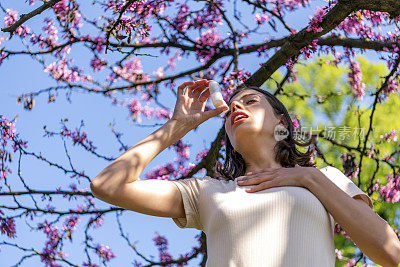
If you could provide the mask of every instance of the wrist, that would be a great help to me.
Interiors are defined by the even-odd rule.
[[[181,130],[185,132],[186,132],[185,135],[188,132],[192,130],[192,128],[184,122],[184,121],[173,118],[172,118],[167,121],[168,124],[172,124],[174,127],[178,127]]]
[[[310,189],[314,183],[316,177],[319,171],[318,168],[314,167],[304,167],[305,169],[305,171],[303,175],[301,175],[301,180],[300,182],[305,188]]]

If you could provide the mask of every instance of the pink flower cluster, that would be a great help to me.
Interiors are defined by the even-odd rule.
[[[167,252],[168,248],[168,242],[166,238],[158,234],[158,232],[156,232],[156,236],[154,237],[153,238],[153,242],[154,240],[156,246],[158,247],[160,259],[161,262],[164,262],[173,260],[172,256]],[[174,265],[170,264],[168,264],[164,266],[171,267]]]
[[[216,24],[222,25],[222,18],[221,14],[218,9],[215,5],[216,4],[221,8],[223,8],[223,1],[219,0],[215,0],[212,4],[207,4],[207,6],[197,11],[191,11],[186,4],[182,4],[175,18],[170,20],[172,21],[171,30],[178,31],[184,35],[189,28],[199,29],[215,29]],[[166,19],[170,18],[167,15]]]
[[[98,147],[94,146],[92,141],[88,140],[86,131],[81,132],[81,130],[77,128],[73,131],[69,130],[64,124],[60,132],[61,135],[64,136],[72,138],[73,143],[74,145],[79,144],[89,151],[95,151]],[[44,135],[51,135],[51,133],[46,130],[45,129],[46,134]]]
[[[67,5],[67,0],[61,0],[61,1],[54,5],[53,8],[57,16],[62,22],[67,22],[67,20],[69,24],[69,28],[72,30],[75,28],[79,28],[83,26],[83,23],[81,19],[81,15],[76,9],[72,8],[70,8],[70,4],[71,6],[72,4],[69,0]]]
[[[94,223],[94,228],[96,228],[96,229],[102,226],[103,224],[103,218],[101,217],[95,216],[97,217],[90,218],[89,221],[89,225],[93,225]]]
[[[133,58],[121,66],[114,66],[113,69],[114,73],[110,74],[111,75],[107,77],[107,80],[116,81],[120,79],[121,77],[126,80],[132,82],[149,81],[151,76],[144,74],[142,67],[141,60],[140,58]]]
[[[91,60],[90,64],[94,71],[98,71],[102,70],[107,63],[108,62],[104,59],[100,59],[100,58],[96,56]]]
[[[260,25],[264,23],[269,21],[271,16],[273,15],[267,14],[263,14],[257,13],[254,18],[254,20],[258,23],[256,24]]]
[[[358,163],[357,163],[355,154],[341,153],[343,154],[339,157],[342,159],[344,170],[344,174],[350,179],[354,178],[358,176],[359,170]]]
[[[292,121],[295,129],[296,128],[300,126],[298,121],[295,117],[295,119],[292,119]]]
[[[145,115],[149,120],[152,116],[154,116],[160,119],[169,119],[173,115],[165,109],[163,108],[155,108],[155,109],[148,106],[148,103],[146,106],[142,106],[138,99],[132,98],[128,104],[128,108],[131,114],[132,119],[135,121],[137,120],[140,124],[141,120],[141,114]]]
[[[323,29],[320,25],[322,22],[325,15],[333,8],[334,4],[336,4],[337,1],[330,1],[329,5],[322,8],[318,6],[312,18],[309,23],[308,27],[305,29],[308,31],[312,31],[316,33],[323,31]]]
[[[206,156],[209,151],[209,149],[207,149],[199,151],[197,155],[196,156],[196,161],[198,161]]]
[[[217,46],[222,40],[220,36],[220,32],[217,30],[215,30],[210,29],[205,32],[202,33],[200,37],[196,39],[198,49],[196,51],[196,59],[200,60],[200,62],[208,61],[215,53],[219,53],[221,49],[217,48],[214,48],[214,46]],[[211,46],[209,47],[211,48],[207,49],[202,48],[202,46]]]
[[[309,1],[311,0],[280,0],[276,1],[270,1],[276,3],[276,7],[279,8],[282,6],[287,10],[292,11],[296,10],[299,7],[304,7],[311,2]]]
[[[182,162],[189,159],[190,152],[189,147],[192,145],[184,144],[182,140],[179,140],[171,146],[175,148],[177,153],[179,157],[179,162]]]
[[[172,176],[177,177],[180,175],[186,175],[197,165],[193,163],[189,163],[188,166],[189,167],[185,167],[181,165],[179,165],[179,169],[174,171],[172,174]]]
[[[17,116],[12,120],[10,121],[1,115],[0,116],[0,133],[1,137],[0,142],[0,157],[1,163],[0,176],[0,180],[5,178],[7,175],[12,173],[12,171],[6,164],[7,161],[12,162],[11,156],[11,152],[6,150],[9,141],[12,143],[13,152],[15,153],[20,147],[27,148],[28,141],[24,141],[19,139],[19,134],[16,134],[15,123]]]
[[[17,20],[18,16],[18,12],[10,9],[6,9],[6,15],[4,18],[5,27],[7,27],[13,25]],[[15,32],[20,36],[24,37],[28,34],[30,33],[30,28],[26,26],[22,25],[18,27],[17,28]]]
[[[388,99],[390,95],[396,93],[396,92],[400,92],[399,85],[398,81],[395,79],[389,79],[389,80],[386,86],[384,87],[383,87],[382,91],[383,97],[379,100],[381,101],[385,99]],[[383,84],[383,81],[382,82]]]
[[[70,59],[63,58],[52,63],[45,68],[44,72],[49,72],[52,77],[58,81],[73,82],[80,81],[84,82],[88,82],[93,81],[93,78],[89,75],[84,75],[80,73],[84,70],[76,68],[75,66],[71,68],[67,65],[74,60]]]
[[[96,248],[96,252],[100,258],[102,258],[104,262],[108,262],[109,261],[113,258],[116,257],[116,253],[115,255],[108,246],[104,246],[100,244],[97,244]]]
[[[362,74],[359,63],[356,61],[350,61],[350,65],[349,68],[350,72],[348,73],[349,81],[350,86],[352,87],[353,95],[355,97],[362,99],[365,94],[365,89],[366,85],[362,81]]]
[[[15,224],[14,218],[6,217],[1,216],[2,215],[4,215],[4,212],[0,210],[0,226],[0,230],[2,234],[6,234],[7,236],[11,238],[15,238],[16,237],[16,233]]]
[[[385,177],[388,181],[386,185],[380,187],[379,192],[380,196],[387,202],[395,203],[399,201],[400,199],[400,177],[398,173],[395,173],[394,177],[392,177],[392,173],[388,173],[390,174]]]
[[[43,230],[43,232],[47,235],[48,239],[45,244],[45,248],[43,249],[41,257],[41,261],[45,263],[47,267],[48,266],[59,266],[61,267],[61,265],[57,265],[55,260],[54,259],[55,255],[60,255],[61,252],[57,250],[57,248],[60,243],[62,237],[61,236],[58,231],[58,227],[53,226],[45,220],[45,222],[38,225],[38,230]]]
[[[190,24],[191,20],[190,16],[189,18],[190,11],[189,7],[184,3],[180,5],[180,9],[177,14],[173,22],[172,22],[176,29],[183,34],[185,34],[187,29]]]
[[[63,230],[66,231],[71,231],[71,232],[76,229],[76,226],[81,219],[75,215],[70,215],[70,216],[66,218],[63,226],[62,227]]]
[[[230,75],[225,75],[222,82],[223,88],[222,92],[224,100],[227,104],[229,99],[231,94],[232,94],[236,87],[243,83],[247,78],[251,76],[250,72],[246,71],[245,72],[243,68],[237,71],[233,71],[228,74]]]
[[[306,46],[301,49],[300,50],[301,55],[306,59],[310,58],[313,53],[317,51],[317,45],[318,39],[314,39],[310,44]]]
[[[96,37],[92,38],[88,35],[84,37],[81,37],[81,40],[90,40],[94,42],[91,45],[91,49],[94,51],[98,51],[96,52],[101,53],[105,47],[106,39],[101,37]]]
[[[181,57],[180,51],[175,51],[174,57],[173,55],[172,57],[168,59],[167,64],[168,64],[170,68],[174,70],[176,68],[176,64],[175,61],[178,60],[178,61],[181,60],[182,56]],[[165,50],[167,51],[170,49]],[[169,53],[168,51],[167,54]]]
[[[175,170],[175,167],[170,163],[165,164],[167,165],[157,167],[155,168],[151,171],[146,174],[146,179],[150,179],[167,180],[171,177]]]
[[[392,142],[390,141],[396,142],[398,138],[397,137],[397,131],[394,129],[389,132],[390,133],[385,133],[384,135],[380,135],[380,137],[381,139],[386,141],[387,142]]]

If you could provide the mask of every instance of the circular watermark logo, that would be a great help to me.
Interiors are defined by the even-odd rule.
[[[289,131],[283,126],[279,124],[275,126],[274,133],[274,137],[276,141],[280,141],[284,139],[289,135]]]

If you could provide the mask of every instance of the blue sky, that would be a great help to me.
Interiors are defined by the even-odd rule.
[[[70,102],[65,98],[65,93],[61,91],[55,102],[48,104],[45,93],[35,99],[35,105],[32,111],[25,111],[22,106],[16,104],[17,96],[22,93],[37,91],[57,84],[43,70],[41,66],[28,56],[17,56],[5,61],[0,68],[0,75],[2,82],[0,86],[0,113],[10,120],[17,115],[16,129],[22,139],[28,141],[28,151],[40,153],[51,161],[69,167],[68,159],[65,154],[63,141],[59,137],[43,138],[45,124],[48,130],[57,132],[61,129],[60,120],[67,118],[69,128],[79,127],[81,120],[86,124],[84,128],[100,154],[117,157],[122,153],[118,151],[119,145],[110,130],[109,124],[115,121],[115,128],[124,134],[121,139],[130,147],[155,131],[159,127],[139,127],[132,124],[128,110],[122,107],[111,105],[110,101],[99,95],[83,93],[72,93]],[[201,232],[194,229],[179,229],[170,218],[163,218],[125,211],[122,219],[125,232],[128,232],[132,241],[137,241],[136,245],[139,252],[148,257],[152,254],[158,261],[158,253],[152,240],[156,231],[167,238],[169,242],[169,252],[174,258],[189,251],[195,243],[194,236]],[[24,156],[22,162],[22,175],[31,188],[53,190],[61,185],[65,189],[71,181],[76,181],[61,171],[31,157]],[[115,215],[110,214],[104,217],[104,225],[91,234],[97,242],[110,246],[118,256],[107,265],[112,266],[125,266],[134,260],[142,261],[127,245],[119,235]],[[209,148],[211,141],[215,138],[222,123],[222,118],[216,117],[205,122],[195,131],[189,132],[183,139],[184,143],[191,142],[191,162],[195,163],[195,157],[198,151]],[[73,146],[71,141],[67,140],[66,144],[71,155],[74,168],[85,171],[92,179],[111,162],[97,158],[80,148]],[[42,249],[46,239],[43,233],[31,231],[24,219],[18,219],[17,224],[17,239],[7,241],[31,248]],[[82,230],[88,217],[83,217],[74,235],[74,243],[65,242],[65,250],[73,263],[82,264],[82,260],[86,260],[81,249],[84,236]],[[316,6],[326,5],[326,1],[315,1],[310,9],[301,9],[288,17],[288,23],[299,30],[308,23],[308,18],[314,11]],[[16,263],[24,253],[11,247],[2,246],[0,254],[1,266],[10,266]],[[89,71],[89,63],[92,55],[88,49],[81,46],[72,47],[71,55],[77,64]],[[142,64],[146,73],[151,73],[160,66],[166,66],[168,58],[164,55],[156,57],[142,57]],[[167,149],[158,155],[143,171],[141,178],[155,167],[170,161],[177,155]],[[240,57],[240,66],[253,73],[259,68],[259,63],[264,63],[266,59],[248,55]],[[37,7],[39,2],[32,6],[26,5],[24,0],[0,1],[3,7],[26,13]],[[14,154],[12,168],[14,173],[8,178],[15,191],[24,189],[16,174],[18,154]],[[80,4],[86,16],[93,18],[103,15],[102,10],[91,7],[91,0]],[[159,99],[161,103],[173,110],[176,99],[169,91],[162,88],[166,93],[162,93]],[[40,29],[44,18],[53,12],[49,10],[25,23],[33,29]],[[177,62],[177,68],[173,71],[169,70],[168,74],[177,73],[193,65],[196,58],[190,57]],[[52,204],[59,208],[76,206],[76,202],[69,202],[56,195]],[[22,50],[23,46],[18,36],[14,36],[12,40],[6,43],[7,49]],[[41,266],[39,257],[34,257],[25,261],[25,266]],[[255,43],[264,39],[264,35],[253,35],[254,39],[248,39],[243,43]],[[27,197],[19,197],[20,202],[31,207],[32,201]],[[162,121],[148,120],[142,115],[143,124],[163,123]],[[116,53],[110,51],[102,57],[110,58],[117,57]],[[2,197],[2,204],[13,204],[12,199]],[[97,208],[110,206],[96,199]],[[191,79],[186,77],[175,82],[177,86]],[[93,75],[97,78],[109,74],[103,71]],[[198,266],[199,258],[190,262],[190,266]],[[79,188],[89,188],[87,181],[83,181]],[[159,35],[158,26],[153,26],[154,34]],[[46,63],[50,64],[54,59],[45,56]],[[368,59],[377,60],[376,54],[370,54]],[[282,37],[275,33],[270,37]],[[44,218],[38,218],[37,222],[43,222]],[[125,94],[123,98],[135,97]],[[0,21],[0,26],[4,27],[4,22]],[[153,51],[145,49],[142,53]],[[37,224],[28,221],[32,226]],[[99,263],[95,255],[95,263]],[[242,22],[246,23],[245,15]],[[247,20],[253,17],[248,15]]]

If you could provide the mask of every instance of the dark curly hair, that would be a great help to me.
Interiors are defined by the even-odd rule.
[[[314,139],[310,138],[307,142],[299,142],[293,138],[294,132],[294,126],[286,108],[281,101],[276,98],[273,94],[256,86],[242,84],[238,86],[230,97],[228,104],[230,107],[231,100],[235,95],[244,90],[249,89],[255,90],[263,94],[273,109],[276,116],[283,114],[286,126],[290,134],[285,139],[278,141],[274,147],[275,159],[283,167],[293,167],[297,164],[304,167],[316,167],[312,157],[314,152],[313,145],[314,147]],[[215,169],[216,172],[226,180],[233,180],[237,177],[245,175],[246,169],[246,165],[244,160],[240,153],[236,152],[233,147],[225,130],[224,139],[226,151],[225,161],[222,168],[218,161]],[[307,151],[303,153],[296,148],[296,145],[303,146],[309,146]],[[226,121],[226,117],[225,115],[224,126]]]

